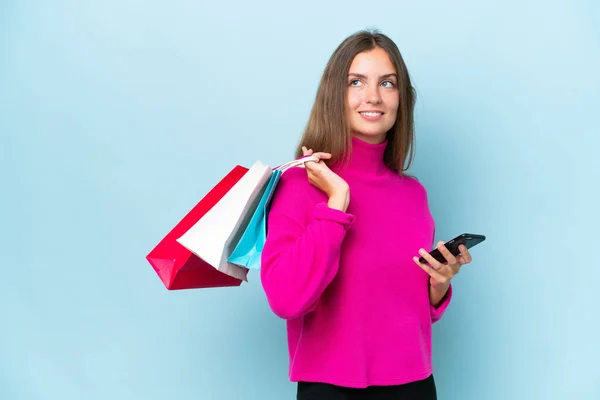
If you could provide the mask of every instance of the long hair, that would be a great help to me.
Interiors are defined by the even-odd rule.
[[[389,37],[377,31],[362,30],[348,37],[339,45],[330,58],[323,73],[312,109],[302,137],[296,151],[296,158],[302,157],[302,145],[317,151],[332,153],[332,157],[327,164],[347,161],[351,153],[352,135],[347,122],[346,99],[348,73],[355,56],[360,53],[378,48],[386,51],[398,75],[399,105],[395,123],[387,133],[388,142],[384,154],[384,162],[391,169],[402,175],[412,164],[414,153],[414,107],[416,99],[416,93],[411,83],[409,74],[398,47]]]

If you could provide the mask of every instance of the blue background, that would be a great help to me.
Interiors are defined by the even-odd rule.
[[[0,277],[0,399],[292,399],[296,388],[288,382],[285,325],[268,310],[257,273],[250,272],[250,283],[237,288],[167,292],[145,259],[148,250],[235,164],[251,165],[257,158],[274,166],[290,160],[312,104],[320,75],[331,52],[346,36],[362,28],[377,27],[397,41],[419,92],[416,112],[417,156],[413,171],[427,187],[440,241],[463,232],[485,233],[489,240],[472,251],[475,260],[456,277],[454,302],[434,331],[434,361],[440,399],[599,399],[598,259],[591,250],[598,249],[598,111],[600,107],[600,5],[590,1],[378,1],[308,1],[304,3],[176,0],[160,3],[135,0],[108,0],[101,2],[3,0],[0,5],[0,220],[2,273]]]

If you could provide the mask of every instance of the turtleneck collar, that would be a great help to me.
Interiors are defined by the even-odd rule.
[[[391,170],[385,165],[383,157],[387,144],[387,140],[379,144],[371,144],[352,136],[352,148],[348,162],[340,166],[340,170],[345,172],[358,173],[369,175],[381,175]]]

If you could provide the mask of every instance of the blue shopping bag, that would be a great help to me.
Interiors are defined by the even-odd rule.
[[[300,159],[289,162],[273,170],[260,201],[248,224],[230,256],[228,258],[228,262],[249,269],[260,270],[261,255],[266,239],[266,227],[269,205],[278,183],[281,176],[287,169],[303,165],[304,162],[311,161],[318,161],[318,159],[312,156],[308,156]]]
[[[250,269],[260,270],[260,260],[262,251],[266,238],[266,221],[269,204],[282,172],[279,170],[274,170],[262,196],[257,208],[234,250],[228,259],[229,262]]]

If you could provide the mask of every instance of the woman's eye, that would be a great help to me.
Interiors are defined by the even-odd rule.
[[[350,80],[350,85],[353,86],[358,86],[362,83],[358,80],[352,80],[351,82]]]
[[[390,87],[388,88],[394,87],[394,83],[391,81],[386,81],[382,82],[382,84],[384,87]]]

